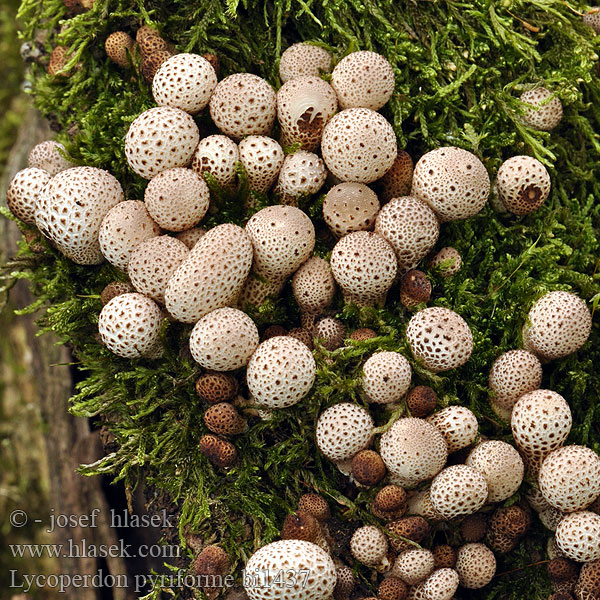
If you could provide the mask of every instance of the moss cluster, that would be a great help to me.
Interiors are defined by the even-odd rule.
[[[569,289],[596,305],[600,290],[597,268],[600,182],[596,174],[600,158],[600,85],[596,52],[600,43],[580,21],[584,3],[559,0],[494,0],[418,2],[411,0],[208,0],[160,2],[155,0],[97,0],[90,11],[70,18],[61,0],[24,0],[20,12],[26,40],[39,29],[49,29],[47,50],[58,43],[71,47],[70,77],[47,77],[42,64],[33,66],[31,74],[35,103],[61,127],[61,140],[76,161],[109,169],[122,183],[129,198],[140,198],[146,183],[127,169],[122,141],[130,121],[154,103],[142,77],[111,64],[103,53],[103,41],[114,30],[134,31],[141,23],[153,24],[182,51],[217,53],[224,72],[253,71],[278,85],[277,62],[282,49],[301,39],[326,45],[338,58],[355,49],[371,49],[385,54],[395,67],[398,88],[384,113],[394,124],[401,145],[414,157],[440,145],[458,145],[479,154],[493,175],[503,159],[515,154],[532,154],[548,165],[552,175],[552,196],[537,213],[523,218],[497,216],[489,207],[471,220],[443,225],[440,245],[454,245],[463,256],[463,269],[450,280],[431,273],[434,289],[433,304],[450,307],[462,315],[472,328],[476,345],[471,360],[462,368],[437,377],[414,364],[414,383],[432,384],[444,403],[464,403],[479,416],[483,434],[510,440],[510,429],[490,412],[486,387],[488,370],[499,353],[520,346],[520,330],[532,301],[550,289]],[[279,412],[271,421],[253,422],[249,432],[235,440],[242,460],[227,474],[214,470],[196,449],[205,428],[193,384],[199,372],[186,349],[187,327],[173,323],[164,329],[166,357],[158,363],[121,360],[95,341],[100,289],[118,275],[110,266],[78,267],[49,249],[35,257],[24,247],[21,252],[23,269],[15,275],[30,278],[40,306],[48,308],[40,325],[73,345],[81,377],[71,411],[109,425],[119,448],[99,463],[82,469],[86,474],[109,473],[133,487],[142,471],[150,482],[167,491],[181,509],[181,542],[186,531],[215,535],[240,565],[256,547],[275,538],[285,515],[294,507],[300,493],[315,489],[328,497],[338,518],[369,520],[368,501],[373,492],[348,490],[338,472],[314,450],[313,433],[317,415],[328,404],[357,398],[361,362],[376,348],[405,350],[404,332],[407,316],[392,291],[387,309],[358,309],[338,303],[339,313],[349,327],[372,326],[382,337],[333,352],[317,351],[319,370],[315,390],[301,405]],[[575,424],[569,441],[600,449],[598,389],[600,354],[598,326],[594,326],[590,342],[576,355],[544,366],[544,386],[564,394],[572,406]],[[520,124],[518,95],[538,82],[555,91],[566,109],[562,124],[552,133],[533,132]],[[498,577],[490,587],[468,598],[545,598],[549,588],[543,567],[531,567],[510,577]],[[511,557],[502,560],[498,572],[519,569],[542,557],[546,535],[539,524]],[[297,314],[289,288],[280,300],[257,307],[253,315],[260,324],[278,322],[297,327]],[[212,222],[244,222],[239,200],[224,198]],[[306,208],[320,227],[320,199],[314,199]],[[323,242],[318,249],[324,256],[332,246]],[[375,414],[380,426],[387,416]]]

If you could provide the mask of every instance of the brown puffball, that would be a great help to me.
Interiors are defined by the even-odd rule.
[[[351,465],[353,478],[359,483],[366,486],[371,486],[377,484],[385,477],[386,471],[385,465],[380,455],[373,450],[362,450],[353,457]]]
[[[316,518],[317,520],[322,521],[329,519],[331,515],[329,506],[324,498],[318,494],[313,493],[309,493],[301,496],[298,503],[298,510],[307,512]]]
[[[137,30],[136,35],[136,42],[139,44],[142,40],[144,38],[148,36],[153,36],[160,37],[159,32],[154,28],[147,25],[143,25]]]
[[[204,593],[210,598],[216,597],[220,593],[222,586],[217,585],[220,577],[226,575],[231,565],[230,559],[228,555],[220,546],[211,545],[204,548],[196,559],[194,566],[194,574],[198,578]]]
[[[434,558],[435,569],[446,568],[454,568],[456,564],[457,553],[456,550],[447,544],[441,544],[433,547],[432,551]]]
[[[211,405],[229,401],[234,398],[237,391],[237,384],[234,378],[228,375],[221,373],[206,373],[198,378],[195,385],[196,392],[200,399]]]
[[[560,583],[571,580],[579,576],[579,566],[573,561],[563,557],[558,557],[551,560],[547,563],[547,569],[548,575],[552,583],[553,582]]]
[[[211,432],[220,435],[236,435],[245,431],[247,426],[246,421],[239,414],[234,406],[225,402],[212,405],[204,414],[204,420],[207,427]]]
[[[420,304],[428,302],[431,296],[432,291],[432,287],[430,282],[426,275],[421,270],[413,269],[403,275],[400,284],[400,300],[404,307],[408,309],[414,308]]]
[[[261,341],[265,341],[271,338],[280,336],[284,336],[288,334],[288,332],[283,326],[279,325],[270,325],[263,333],[261,337]]]
[[[287,335],[293,337],[297,339],[303,343],[312,351],[314,347],[313,337],[311,333],[308,329],[301,327],[297,328],[291,329]]]
[[[337,567],[336,573],[337,577],[333,595],[334,600],[348,600],[356,585],[356,580],[352,569],[346,566]]]
[[[390,544],[395,551],[401,552],[413,546],[409,543],[399,538],[405,538],[413,542],[420,543],[430,533],[431,529],[429,524],[423,517],[417,516],[410,516],[389,523],[387,527],[390,539]]]
[[[65,77],[69,76],[69,71],[62,71],[69,59],[68,52],[68,48],[61,46],[56,46],[53,50],[50,56],[50,60],[47,69],[47,73],[50,75],[57,75]]]
[[[289,514],[285,519],[282,527],[281,534],[281,539],[293,539],[306,541],[314,543],[318,539],[320,532],[320,526],[317,520],[314,516],[303,510],[299,510],[295,513]]]
[[[410,195],[412,185],[413,171],[413,162],[409,154],[405,150],[400,150],[394,162],[391,167],[382,178],[377,181],[376,188],[381,202],[385,203],[394,198],[399,198]]]
[[[377,337],[377,333],[373,329],[367,328],[361,328],[356,330],[351,334],[349,339],[357,341],[361,341]]]
[[[219,76],[220,70],[220,65],[218,57],[214,54],[210,53],[205,53],[201,56],[210,63],[214,70],[217,75],[218,76]]]
[[[142,68],[142,73],[145,79],[148,83],[152,83],[154,77],[161,65],[174,54],[168,50],[159,50],[143,57]]]
[[[414,417],[423,418],[427,416],[435,410],[438,398],[436,393],[430,386],[417,386],[408,391],[405,399],[410,413]]]
[[[472,543],[481,541],[485,536],[488,530],[487,518],[481,514],[477,513],[475,514],[469,515],[463,519],[460,525],[460,532],[463,539],[467,542]]]
[[[371,508],[374,515],[380,518],[391,520],[400,518],[406,512],[407,504],[407,495],[405,491],[402,487],[392,484],[384,487],[377,493],[372,503]]]
[[[397,577],[386,577],[379,586],[377,599],[382,600],[405,600],[408,596],[408,586],[403,580]]]
[[[131,283],[122,281],[113,281],[106,286],[102,291],[100,295],[100,299],[103,305],[106,305],[111,300],[115,297],[127,293],[131,293],[135,291]]]
[[[517,505],[511,505],[513,506],[497,508],[490,520],[489,527],[493,535],[501,534],[511,537],[518,537],[524,535],[530,527],[530,518],[529,514]]]
[[[200,441],[200,451],[211,463],[220,468],[226,468],[232,466],[235,462],[237,458],[237,451],[234,445],[230,442],[222,439],[214,435],[209,434],[203,436]]]
[[[130,58],[133,55],[135,43],[133,39],[126,32],[118,31],[110,34],[105,42],[105,50],[108,57],[119,66],[126,68],[131,65]]]
[[[143,57],[147,57],[161,51],[170,51],[168,42],[157,34],[153,35],[142,35],[138,41],[138,47]]]

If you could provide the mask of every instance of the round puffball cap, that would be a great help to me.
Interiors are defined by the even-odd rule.
[[[427,418],[427,421],[438,429],[443,436],[447,444],[449,454],[467,447],[474,443],[479,432],[477,419],[474,413],[469,409],[463,406],[454,405],[446,407]]]
[[[554,450],[545,458],[540,470],[538,478],[539,488],[545,500],[553,507],[563,512],[569,513],[585,509],[600,496],[600,458],[591,448],[575,445],[570,445]]]
[[[322,72],[326,73],[331,70],[332,56],[326,49],[319,46],[303,43],[297,43],[287,48],[282,54],[280,59],[279,68],[280,78],[283,84],[296,77],[313,76],[319,76]]]
[[[316,439],[318,448],[329,460],[338,461],[349,460],[360,451],[371,445],[374,422],[368,411],[359,405],[348,403],[341,403],[333,406],[324,411],[319,417],[316,429]]]
[[[280,172],[283,165],[285,156],[280,144],[275,140],[267,136],[258,136],[254,135],[247,137],[240,142],[239,147],[240,160],[243,165],[247,175],[249,187],[256,192],[265,193],[273,186]]]
[[[468,589],[480,589],[490,583],[496,572],[496,559],[493,552],[486,546],[480,543],[471,543],[461,546],[457,553],[456,570],[459,576],[460,585]]]
[[[277,187],[277,191],[285,196],[296,198],[300,196],[316,194],[321,188],[325,182],[327,174],[323,160],[316,154],[302,150],[286,155],[280,171]]]
[[[203,177],[204,172],[210,173],[214,177],[218,184],[229,190],[235,183],[237,175],[236,170],[236,164],[240,159],[240,155],[238,147],[235,142],[226,136],[222,135],[212,135],[200,140],[195,150],[190,168]]]
[[[600,515],[587,511],[580,511],[565,516],[560,522],[556,530],[556,542],[559,549],[566,557],[579,562],[589,562],[600,559]]]
[[[194,360],[204,368],[220,372],[234,370],[246,366],[259,343],[259,335],[256,325],[248,315],[240,310],[228,307],[224,307],[213,311],[204,316],[193,328],[190,338],[190,350]]]
[[[412,195],[425,202],[432,208],[441,221],[461,220],[473,216],[482,210],[486,203],[490,192],[490,180],[486,168],[477,156],[463,149],[454,147],[442,147],[431,151],[422,156],[415,166],[412,185]]]
[[[10,182],[8,186],[6,194],[8,207],[15,216],[22,221],[35,226],[35,218],[37,199],[44,186],[50,181],[51,177],[47,171],[36,167],[28,167],[17,172]]]
[[[455,275],[460,269],[462,265],[462,258],[459,252],[454,247],[444,247],[437,252],[432,258],[429,263],[429,266],[435,268],[439,269],[440,275],[445,278]]]
[[[222,80],[217,84],[209,103],[211,117],[217,128],[224,134],[238,141],[248,135],[267,135],[272,130],[276,115],[276,93],[267,81],[256,75],[248,73],[235,73]]]
[[[152,91],[155,102],[160,106],[167,106],[177,108],[191,114],[195,114],[204,109],[207,105],[217,84],[217,75],[211,64],[202,56],[189,53],[181,53],[173,56],[161,64],[152,81]]]
[[[429,577],[435,568],[435,563],[433,554],[430,550],[414,548],[403,552],[396,558],[391,572],[392,576],[398,577],[408,584],[413,585],[420,583]]]
[[[262,547],[251,556],[245,567],[244,588],[250,600],[320,600],[330,597],[334,590],[337,578],[335,565],[330,555],[317,545],[310,542],[298,540],[280,540]],[[299,577],[300,572],[308,576]]]
[[[388,470],[397,477],[397,484],[405,486],[414,486],[424,481],[431,479],[441,471],[445,465],[448,456],[447,445],[441,433],[432,425],[423,420],[411,417],[398,419],[380,438],[380,453]]]
[[[352,555],[356,560],[364,565],[372,567],[379,566],[386,556],[388,549],[388,543],[387,538],[381,530],[374,526],[367,525],[359,528],[354,532],[350,541],[350,547]]]
[[[563,114],[563,108],[560,99],[556,97],[552,97],[553,93],[549,90],[543,87],[539,87],[525,92],[520,97],[521,102],[528,104],[533,106],[524,106],[522,118],[524,124],[534,129],[542,131],[549,131],[555,128],[561,121]]]
[[[306,396],[312,387],[316,373],[316,364],[311,352],[302,342],[292,337],[282,336],[276,336],[261,343],[252,356],[247,366],[246,380],[251,395],[255,403],[263,407],[273,409],[284,408],[297,404]]]
[[[28,167],[33,167],[41,169],[47,172],[52,177],[62,171],[75,166],[61,154],[65,152],[64,146],[60,143],[52,140],[48,140],[40,143],[33,147],[28,156]]]
[[[137,358],[141,357],[156,358],[161,354],[160,337],[163,318],[161,310],[154,301],[138,293],[126,293],[115,297],[104,306],[99,316],[98,327],[102,341],[111,352],[123,358]]]
[[[524,474],[524,465],[521,456],[513,446],[501,440],[489,440],[478,444],[470,453],[465,464],[479,471],[485,478],[488,488],[488,494],[487,503],[503,502],[517,492],[523,480]]]
[[[455,569],[449,568],[442,568],[435,571],[425,582],[423,586],[423,593],[426,600],[452,600],[459,585],[459,576]]]
[[[199,130],[192,117],[180,109],[169,107],[156,107],[148,110],[139,115],[131,124],[125,137],[125,153],[127,161],[132,170],[145,179],[150,179],[166,169],[177,167],[185,167],[189,165],[199,141]]]
[[[409,195],[411,190],[414,165],[411,157],[405,150],[399,150],[396,158],[392,166],[376,184],[378,193],[382,202],[387,202],[395,198],[403,197]]]
[[[580,349],[586,342],[591,332],[592,322],[591,313],[585,302],[573,293],[562,291],[553,291],[546,294],[536,301],[529,312],[526,323],[523,328],[523,339],[525,348],[544,360],[552,360],[566,356]]]
[[[377,112],[364,108],[350,108],[342,111],[335,115],[325,127],[321,144],[322,156],[329,171],[342,182],[370,183],[382,177],[392,166],[397,155],[397,143],[395,133],[390,123]]]
[[[409,362],[401,353],[389,351],[383,351],[374,354],[368,358],[363,367],[362,388],[368,400],[374,403],[387,404],[399,401],[406,394],[411,384],[412,370]]]
[[[337,64],[332,73],[331,80],[332,86],[337,94],[341,109],[362,107],[376,111],[383,107],[389,100],[394,92],[395,82],[394,72],[391,64],[385,57],[377,53],[369,51],[357,51],[346,56]]]
[[[363,230],[365,231],[372,230],[377,216],[380,210],[380,204],[376,194],[365,184],[357,183],[341,183],[330,189],[325,197],[323,204],[323,216],[326,223],[333,234],[340,238],[350,233]]]
[[[144,202],[133,200],[127,200],[117,204],[105,215],[100,228],[98,237],[102,253],[108,262],[119,269],[125,271],[129,263],[131,256],[138,245],[151,238],[160,235],[161,231],[159,226],[153,221]]]
[[[412,316],[407,327],[406,334],[413,356],[422,362],[426,368],[436,373],[460,367],[467,362],[470,357],[473,347],[473,338],[469,327],[462,317],[452,310],[442,307],[429,307],[418,312]]]
[[[450,466],[441,471],[432,482],[430,490],[430,496],[433,507],[441,516],[447,519],[452,519],[457,517],[476,513],[486,502],[488,495],[488,488],[484,475],[472,467],[463,464]]]
[[[303,263],[293,276],[292,285],[294,296],[302,312],[313,314],[318,314],[328,307],[331,303],[335,294],[336,286],[329,263],[325,260],[316,256],[310,258]]]

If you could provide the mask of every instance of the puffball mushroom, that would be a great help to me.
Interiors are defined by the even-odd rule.
[[[402,552],[415,546],[409,542],[419,543],[431,533],[431,527],[425,519],[419,516],[410,516],[392,522],[387,525],[387,529],[389,533],[389,538],[390,544],[395,551]]]
[[[450,466],[441,471],[432,482],[430,490],[430,496],[433,507],[441,516],[447,519],[452,519],[462,515],[474,514],[485,504],[488,496],[488,489],[485,477],[478,471],[472,467],[463,464]]]
[[[441,433],[432,425],[420,419],[411,417],[398,419],[380,438],[380,453],[385,464],[389,471],[396,476],[396,482],[404,486],[414,486],[424,481],[431,479],[441,471],[445,464],[448,456],[447,445]]]
[[[376,188],[382,202],[387,202],[393,199],[408,196],[411,192],[413,173],[413,161],[409,154],[403,150],[399,150],[396,158],[391,168],[387,171],[383,177],[376,182]]]
[[[168,282],[165,292],[165,304],[168,311],[176,320],[186,323],[194,323],[213,310],[233,304],[237,299],[250,271],[253,255],[252,244],[242,227],[229,223],[216,226],[210,230],[198,241],[185,260],[178,268]]]
[[[459,576],[455,569],[451,568],[442,568],[433,572],[424,583],[423,588],[423,593],[426,600],[452,600],[454,594],[457,590],[459,585]]]
[[[326,49],[320,46],[304,43],[297,43],[287,48],[280,57],[279,68],[280,78],[283,84],[295,77],[318,76],[322,73],[327,73],[331,70],[332,56]]]
[[[352,476],[355,482],[361,485],[370,486],[377,484],[386,476],[386,469],[380,455],[373,450],[367,449],[359,452],[352,458]]]
[[[435,566],[433,555],[431,550],[414,548],[402,552],[395,560],[391,573],[392,575],[401,579],[406,583],[410,585],[415,585],[427,579],[434,570]]]
[[[159,306],[152,300],[138,293],[125,293],[115,297],[104,306],[99,316],[98,327],[102,341],[111,352],[123,358],[137,358],[141,357],[158,358],[162,353],[161,339],[160,338],[163,316]]]
[[[408,270],[413,268],[426,256],[436,243],[439,235],[439,223],[435,214],[428,205],[412,196],[407,196],[393,199],[383,206],[375,221],[375,232],[382,236],[395,250],[400,270]]]
[[[397,485],[391,484],[385,486],[378,491],[371,505],[371,509],[374,515],[380,518],[387,520],[397,519],[403,516],[406,511],[406,507],[407,495],[404,489]]]
[[[208,209],[210,201],[209,189],[204,179],[191,169],[178,167],[165,170],[151,179],[146,188],[144,198],[148,211],[156,223],[165,230],[179,232],[187,230],[196,225],[205,215]]]
[[[275,190],[276,194],[280,195],[282,204],[295,204],[298,198],[309,195],[316,194],[321,188],[325,182],[327,175],[326,169],[322,159],[314,153],[300,150],[286,156],[280,171],[278,181]]]
[[[427,421],[438,429],[444,438],[447,444],[449,454],[467,447],[474,443],[478,434],[478,422],[474,413],[466,407],[456,405],[445,408],[428,417]]]
[[[561,395],[553,391],[540,389],[526,394],[520,398],[514,407],[511,419],[511,428],[516,444],[526,461],[528,469],[536,474],[540,467],[544,458],[551,452],[562,445],[570,432],[572,424],[572,415],[568,404]]]
[[[335,566],[329,554],[318,546],[310,542],[299,540],[280,540],[263,546],[251,556],[246,565],[243,584],[250,600],[322,600],[331,596],[335,587],[337,578]],[[299,577],[298,573],[306,573],[308,577]]]
[[[152,92],[154,99],[158,106],[167,106],[180,109],[190,114],[196,114],[207,106],[217,84],[217,76],[213,67],[205,58],[199,55],[188,53],[181,53],[173,56],[161,64],[152,81]]]
[[[457,554],[456,570],[459,577],[460,585],[468,589],[480,589],[490,583],[496,572],[496,559],[493,552],[483,544],[479,543],[469,543],[460,547]]]
[[[329,459],[335,461],[342,461],[349,460],[360,451],[370,446],[373,437],[372,430],[375,425],[369,412],[359,405],[348,403],[339,403],[325,410],[318,418],[316,429],[316,440],[319,450]]]
[[[272,130],[276,114],[276,93],[267,81],[256,75],[248,73],[235,73],[222,80],[217,84],[209,103],[211,117],[218,130],[237,141],[248,135],[267,135]]]
[[[320,144],[324,127],[331,118],[337,112],[338,102],[334,89],[326,82],[318,76],[308,76],[304,77],[297,77],[286,82],[277,93],[277,115],[282,133],[282,145],[291,146],[299,143],[303,150],[314,151]]]
[[[228,307],[223,307],[215,310],[202,317],[193,328],[190,338],[190,350],[194,360],[204,368],[219,372],[234,370],[246,366],[259,344],[259,335],[256,325],[248,315],[240,310]]]
[[[381,582],[378,588],[377,597],[380,600],[406,600],[408,593],[408,585],[398,577],[388,576]]]
[[[600,9],[596,6],[589,11],[583,14],[582,19],[583,23],[587,25],[593,29],[596,34],[600,34]]]
[[[519,216],[528,214],[536,210],[542,205],[549,195],[551,184],[550,176],[543,164],[533,157],[520,155],[512,157],[502,163],[497,173],[495,189],[499,199],[505,209],[509,212]]]
[[[240,160],[243,165],[247,175],[250,189],[260,193],[265,193],[269,191],[277,179],[283,165],[285,156],[283,150],[277,141],[269,137],[252,135],[247,137],[240,142],[239,147]]]
[[[323,202],[323,216],[326,223],[333,234],[339,238],[356,231],[365,231],[372,230],[380,209],[380,205],[376,194],[367,186],[361,183],[342,183],[335,186],[328,191]]]
[[[489,375],[488,386],[492,394],[490,404],[495,413],[506,421],[510,421],[513,408],[518,399],[525,394],[540,388],[542,380],[542,366],[538,358],[533,354],[525,350],[511,350],[501,355],[494,361]]]
[[[392,96],[395,85],[394,71],[389,61],[382,55],[369,51],[357,51],[346,56],[337,64],[332,73],[331,78],[332,86],[338,96],[341,109],[361,107],[376,111],[383,107]]]
[[[591,313],[585,302],[574,294],[564,291],[553,291],[546,294],[536,301],[530,310],[525,324],[523,328],[523,339],[525,348],[538,356],[541,360],[552,360],[566,356],[580,349],[585,343],[590,335],[592,324]]]
[[[531,105],[523,107],[522,120],[524,124],[534,129],[542,131],[549,131],[553,129],[560,123],[563,113],[563,109],[562,104],[559,98],[553,95],[551,91],[543,87],[537,87],[523,93],[520,97],[521,102]]]
[[[517,492],[523,480],[524,474],[524,466],[523,461],[517,450],[509,444],[500,440],[489,440],[478,444],[470,453],[465,464],[482,473],[485,478],[488,489],[487,503],[503,502]]]
[[[342,111],[334,116],[325,127],[321,143],[322,156],[329,171],[342,182],[370,183],[380,178],[391,168],[397,155],[397,143],[395,133],[390,123],[378,113],[366,108],[351,108]]]
[[[377,568],[385,565],[387,562],[388,540],[384,533],[376,527],[368,525],[356,529],[350,541],[350,548],[352,555],[356,560],[364,565]]]
[[[412,316],[407,327],[406,334],[413,356],[424,364],[426,368],[435,373],[449,370],[460,367],[467,362],[470,357],[473,347],[473,338],[469,327],[462,317],[453,311],[443,307],[432,307],[421,310]]]
[[[600,457],[590,448],[574,445],[570,445],[554,450],[545,458],[540,470],[538,480],[540,490],[545,500],[553,507],[561,511],[569,513],[585,509],[600,496]]]
[[[202,177],[205,172],[210,173],[215,179],[218,184],[227,190],[232,190],[235,186],[237,177],[236,164],[240,159],[239,149],[234,141],[223,135],[211,135],[201,140],[196,148],[192,159],[191,168]]]
[[[292,287],[295,299],[302,312],[308,314],[317,315],[323,312],[331,303],[335,294],[336,286],[329,263],[320,257],[314,256],[305,261],[294,274],[292,281]]]
[[[60,143],[52,140],[48,140],[40,143],[32,148],[28,156],[28,167],[33,167],[41,169],[47,172],[52,177],[62,171],[75,166],[74,164],[64,157],[65,147]]]
[[[412,370],[408,361],[401,353],[391,352],[378,352],[369,357],[363,366],[362,388],[368,400],[373,403],[386,404],[397,402],[407,393],[411,380]]]
[[[92,265],[101,263],[104,258],[102,254],[98,237],[102,221],[110,209],[124,199],[123,191],[118,180],[107,171],[93,167],[74,167],[60,172],[51,179],[37,197],[36,208],[36,224],[41,233],[52,241],[61,252],[77,264]]]
[[[107,212],[101,224],[98,236],[101,252],[108,262],[124,272],[136,247],[143,242],[161,234],[161,228],[152,220],[144,202],[133,200],[121,201]]]
[[[460,269],[462,265],[462,258],[459,252],[454,247],[444,247],[437,252],[428,263],[431,268],[437,269],[442,277],[447,278],[456,274]]]
[[[50,174],[46,171],[35,167],[28,167],[17,172],[10,182],[8,186],[6,194],[8,207],[15,216],[22,221],[31,225],[35,225],[35,218],[37,199],[41,191],[51,178]]]
[[[189,165],[199,141],[199,130],[192,117],[180,109],[169,107],[156,107],[145,111],[136,118],[129,127],[125,140],[125,155],[128,163],[132,170],[145,179],[150,179],[167,169],[178,167],[185,167]]]
[[[118,65],[124,68],[129,68],[132,64],[132,58],[135,52],[135,43],[132,37],[124,31],[117,31],[110,34],[107,38],[104,45],[107,56]]]
[[[276,409],[289,407],[298,403],[306,396],[312,387],[316,373],[316,364],[311,352],[303,343],[293,337],[281,336],[276,336],[261,343],[251,357],[247,367],[246,380],[253,402],[265,408]]]
[[[347,235],[338,241],[332,252],[330,262],[333,275],[344,294],[345,299],[360,305],[370,305],[384,303],[387,292],[395,280],[397,269],[396,257],[392,248],[383,238],[373,232],[359,231]]]
[[[580,511],[565,516],[560,522],[556,530],[556,542],[560,550],[566,557],[579,562],[589,562],[600,559],[600,515],[587,511]]]
[[[200,227],[195,227],[176,234],[174,237],[185,244],[187,248],[191,250],[202,237],[206,234],[206,230]]]
[[[477,156],[463,149],[454,147],[442,147],[431,151],[422,156],[415,166],[411,194],[429,205],[441,221],[450,221],[464,219],[473,216],[482,210],[486,203],[490,192],[490,180],[486,168]]]
[[[315,338],[317,339],[326,350],[331,351],[335,350],[343,345],[346,335],[346,329],[342,321],[339,320],[332,317],[325,317],[316,322],[313,329]]]

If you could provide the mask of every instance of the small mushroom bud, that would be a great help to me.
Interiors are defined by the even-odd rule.
[[[226,402],[234,398],[237,391],[237,383],[233,377],[222,373],[206,373],[198,378],[196,382],[196,391],[201,400],[205,401],[210,405]]]
[[[405,600],[408,596],[408,586],[403,580],[397,577],[387,577],[379,584],[377,600]]]
[[[305,328],[301,327],[292,329],[287,335],[293,337],[297,339],[303,343],[312,351],[314,347],[313,336],[311,332]]]
[[[492,516],[489,527],[492,534],[501,534],[512,537],[518,537],[524,535],[530,527],[530,517],[528,513],[517,505],[513,505],[509,507],[502,507],[497,509]]]
[[[431,296],[432,286],[424,272],[415,269],[411,269],[402,277],[400,285],[400,300],[404,307],[408,309],[412,309],[422,303],[427,303]]]
[[[135,291],[131,283],[122,281],[113,281],[106,286],[102,291],[100,295],[100,298],[103,305],[109,304],[107,303],[115,297],[127,293],[131,293]]]
[[[228,571],[231,565],[230,559],[228,555],[220,546],[211,545],[204,548],[195,561],[194,570],[195,575],[199,582],[203,592],[210,598],[215,598],[221,591],[222,587],[222,578]]]
[[[560,583],[571,580],[579,576],[579,569],[576,563],[569,559],[562,557],[558,557],[549,561],[546,566],[550,580],[554,583]]]
[[[315,543],[320,535],[320,527],[316,518],[308,512],[299,509],[296,513],[290,514],[285,518],[282,528],[281,535],[281,539],[294,539],[307,541]]]
[[[234,445],[230,442],[222,439],[214,435],[209,434],[203,436],[200,441],[200,451],[208,460],[216,466],[222,468],[226,468],[233,465],[237,458],[237,451]]]
[[[376,186],[380,198],[382,202],[388,202],[395,198],[405,197],[409,195],[412,187],[413,169],[413,162],[409,154],[405,150],[400,150],[394,162],[391,167],[382,178],[377,181]]]
[[[377,337],[377,333],[373,329],[367,328],[361,328],[356,330],[351,334],[349,339],[356,341],[362,341],[370,339]]]
[[[139,44],[142,40],[144,38],[148,36],[156,36],[160,37],[158,31],[154,28],[148,25],[143,25],[137,30],[136,35],[136,42]]]
[[[435,569],[448,568],[454,568],[456,561],[456,550],[446,543],[433,547],[432,552],[434,556]]]
[[[407,406],[410,412],[413,417],[423,418],[429,415],[436,407],[438,398],[436,393],[431,387],[425,386],[416,386],[407,393],[406,400]]]
[[[298,510],[308,513],[320,521],[323,521],[329,519],[331,515],[329,506],[323,497],[314,493],[309,493],[301,496],[298,503]]]
[[[69,59],[68,48],[61,46],[56,46],[53,50],[50,56],[50,60],[47,69],[48,75],[59,75],[64,77],[68,77],[69,73],[63,71],[63,70]]]
[[[236,435],[245,431],[247,427],[246,421],[239,414],[232,404],[224,402],[211,406],[204,414],[204,420],[207,427],[211,432],[220,435]]]
[[[475,514],[469,515],[463,519],[460,525],[460,531],[461,535],[466,542],[477,542],[482,540],[486,535],[488,530],[487,519],[483,514]]]
[[[275,324],[268,327],[263,333],[261,339],[263,342],[271,338],[280,336],[284,336],[288,334],[287,330],[283,326]]]
[[[170,50],[168,42],[158,35],[158,32],[153,35],[143,35],[137,40],[140,51],[143,56],[146,57],[160,51]]]
[[[458,272],[462,265],[462,259],[460,254],[454,247],[444,247],[431,258],[429,265],[432,268],[437,269],[442,277],[446,278],[450,277]]]
[[[118,31],[109,35],[105,43],[105,50],[108,57],[119,66],[126,68],[130,66],[130,56],[133,54],[135,42],[126,32]]]
[[[377,484],[385,477],[386,469],[381,456],[376,452],[372,450],[362,450],[355,455],[352,460],[352,474],[355,480],[359,483],[366,486],[371,486]]]
[[[337,579],[333,594],[333,600],[348,600],[353,592],[356,585],[356,580],[352,569],[346,566],[341,566],[336,570]]]
[[[387,563],[388,541],[384,533],[375,526],[364,526],[357,529],[352,536],[350,543],[351,553],[356,560],[365,565],[376,568],[388,567]]]
[[[327,350],[332,351],[342,346],[345,339],[346,330],[344,325],[340,320],[330,317],[326,317],[317,322],[314,329],[315,336]]]
[[[430,533],[431,529],[429,524],[423,517],[417,516],[411,516],[391,522],[387,527],[390,537],[390,544],[395,551],[401,552],[414,546],[403,539],[404,538],[413,542],[420,543]]]
[[[397,519],[404,515],[406,511],[407,494],[403,488],[397,485],[387,485],[378,492],[373,501],[371,507],[374,515],[385,519]]]
[[[158,50],[150,54],[145,55],[142,64],[142,73],[145,79],[148,83],[152,83],[155,75],[161,65],[174,55],[168,50]]]

